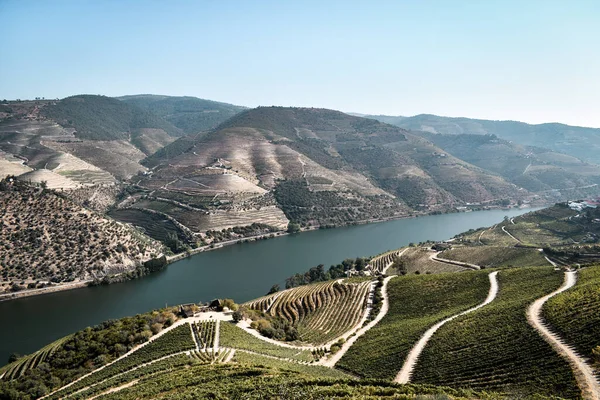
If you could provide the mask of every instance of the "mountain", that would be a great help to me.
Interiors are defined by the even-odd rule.
[[[544,192],[558,189],[573,198],[585,197],[587,189],[595,189],[600,182],[600,166],[582,161],[575,157],[543,148],[532,146],[524,146],[511,141],[501,139],[494,135],[459,134],[455,135],[437,134],[426,132],[415,132],[451,154],[467,162],[498,174],[502,176],[509,181],[532,192]]]
[[[335,225],[408,215],[415,212],[446,210],[468,202],[494,204],[523,198],[529,194],[497,175],[453,157],[423,138],[397,127],[327,109],[270,107],[261,107],[241,112],[205,135],[187,136],[177,140],[142,162],[153,170],[136,183],[143,190],[137,198],[153,193],[154,203],[142,202],[140,207],[169,214],[196,233],[212,228],[211,215],[220,211],[239,216],[271,207],[273,214],[283,210],[287,219],[308,226]],[[202,207],[208,215],[191,218],[189,211],[180,210],[178,217],[172,213],[173,207],[155,203],[157,198]],[[233,227],[236,222],[233,218],[228,226],[220,223],[219,227]]]
[[[179,97],[175,96],[147,95],[143,94],[141,95],[133,95],[118,97],[118,99],[124,102],[138,107],[164,119],[183,131],[188,134],[211,130],[220,124],[246,108],[230,104],[186,96]]]
[[[514,121],[499,121],[463,118],[444,117],[427,114],[422,114],[411,117],[372,115],[367,117],[388,123],[410,130],[442,134],[473,134],[484,135],[488,134],[495,135],[502,139],[515,142],[522,145],[541,147],[550,149],[554,151],[570,155],[592,163],[600,164],[600,128],[591,128],[572,126],[556,123],[534,124],[535,125]]]
[[[117,180],[127,179],[146,168],[138,162],[182,135],[182,131],[163,119],[151,113],[109,97],[90,95],[78,95],[55,101],[44,100],[11,102],[4,106],[3,117],[0,121],[0,163],[6,165],[8,171],[34,171],[29,180],[40,182],[38,175],[43,175],[53,188],[69,188],[85,185],[113,183]]]

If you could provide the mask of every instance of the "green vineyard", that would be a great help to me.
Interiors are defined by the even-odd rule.
[[[187,350],[195,349],[195,344],[191,332],[190,325],[186,323],[175,328],[153,341],[134,351],[127,356],[119,359],[113,363],[95,371],[72,384],[72,385],[65,387],[48,397],[49,400],[58,399],[88,386],[93,385],[117,374],[125,372],[139,365],[173,354]]]
[[[192,327],[195,339],[198,344],[198,348],[205,350],[214,347],[214,340],[216,333],[216,325],[217,325],[215,321],[199,321],[201,322],[194,323]]]
[[[401,368],[405,358],[412,346],[426,330],[440,320],[479,304],[485,299],[489,289],[488,272],[478,271],[455,274],[443,274],[422,276],[412,275],[393,278],[388,284],[388,293],[390,305],[388,313],[381,321],[357,340],[336,366],[344,370],[365,378],[393,379]]]
[[[579,398],[579,390],[569,366],[527,322],[525,313],[527,308],[533,301],[558,288],[563,280],[562,272],[554,271],[552,267],[532,267],[528,268],[501,270],[498,276],[500,288],[499,296],[490,304],[475,312],[462,316],[440,328],[426,346],[417,363],[411,380],[416,383],[428,383],[459,388],[505,392],[513,396],[554,395],[566,398]]]
[[[395,257],[397,257],[400,252],[401,251],[396,250],[383,254],[372,259],[369,263],[370,269],[375,272],[381,273],[385,270],[388,265],[394,261]]]
[[[2,379],[9,380],[17,378],[23,375],[28,370],[35,368],[49,357],[71,337],[69,335],[50,344],[30,355],[20,358],[19,360],[0,369],[0,375],[4,374]]]
[[[366,311],[366,306],[371,283],[367,281],[356,283],[341,283],[337,281],[330,281],[291,289],[247,303],[250,308],[270,313],[270,315],[281,317],[297,327],[301,340],[308,343],[317,344],[324,344],[342,335],[357,325]]]
[[[258,338],[231,323],[220,323],[220,346],[245,350],[270,356],[299,361],[310,362],[314,360],[312,354],[309,350],[280,346]]]
[[[600,354],[594,354],[594,350],[600,346],[600,266],[581,269],[578,273],[578,280],[575,287],[550,299],[544,306],[542,311],[544,319],[553,331],[559,335],[568,345],[573,345],[580,355],[592,360],[597,359],[595,372],[600,375]]]

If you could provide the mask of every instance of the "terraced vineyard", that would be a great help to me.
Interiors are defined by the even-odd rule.
[[[388,252],[374,258],[369,262],[370,269],[375,272],[382,273],[384,270],[394,259],[400,252],[397,250],[393,250],[395,251]]]
[[[199,321],[201,322],[194,323],[192,328],[196,341],[198,344],[200,349],[206,350],[214,346],[214,340],[216,332],[216,325],[217,325],[215,321]]]
[[[9,380],[17,378],[23,375],[27,371],[36,367],[43,362],[54,353],[54,351],[64,344],[71,336],[66,336],[50,344],[30,355],[21,358],[16,362],[10,364],[0,369],[0,376],[3,376],[3,380]]]
[[[243,364],[250,365],[259,365],[284,370],[294,371],[321,378],[342,378],[351,379],[351,376],[335,369],[317,365],[308,365],[288,362],[280,359],[265,356],[261,355],[248,353],[243,351],[237,351],[233,357],[233,361]]]
[[[256,337],[231,323],[220,323],[220,333],[219,344],[223,347],[241,349],[269,356],[305,362],[310,362],[314,359],[310,350],[304,350],[296,348],[280,346],[266,341]]]
[[[187,323],[179,326],[166,333],[126,356],[119,359],[112,363],[85,376],[72,384],[53,393],[48,399],[57,399],[89,386],[93,385],[113,376],[127,371],[134,368],[139,365],[173,354],[187,350],[195,349],[195,345],[190,327]]]
[[[318,345],[326,343],[340,336],[357,325],[365,312],[371,283],[367,281],[359,283],[341,283],[337,281],[330,281],[291,289],[248,303],[248,307],[262,311],[267,311],[273,316],[279,316],[296,325],[302,341]]]
[[[541,252],[536,249],[509,247],[483,246],[475,246],[471,247],[458,247],[441,252],[438,257],[458,261],[465,262],[488,267],[502,267],[511,266],[515,267],[528,266],[545,266],[550,265]]]
[[[465,271],[465,268],[457,265],[449,264],[433,260],[430,258],[437,253],[424,247],[413,247],[404,252],[401,258],[405,265],[408,273],[430,273],[455,272]],[[390,271],[390,273],[395,273],[398,271]]]
[[[552,330],[557,334],[568,344],[575,347],[578,353],[584,357],[593,360],[600,357],[592,352],[600,345],[600,266],[583,268],[578,274],[578,280],[575,287],[550,299],[544,306],[542,310],[544,320],[548,323]],[[600,375],[600,363],[595,362],[595,372]]]
[[[153,375],[162,372],[174,370],[195,363],[187,354],[179,354],[141,366],[140,367],[121,374],[118,374],[94,385],[67,396],[66,399],[88,399],[93,396],[104,392],[110,389],[141,378],[147,376]]]
[[[214,350],[206,351],[194,351],[190,353],[190,357],[196,362],[212,364],[213,363],[221,363],[226,362],[227,358],[229,358],[231,353],[236,350],[230,349],[225,349],[223,348],[218,351],[212,351]]]
[[[556,289],[562,284],[563,274],[550,267],[533,267],[504,270],[499,272],[500,291],[496,300],[482,309],[460,317],[439,329],[426,346],[415,368],[412,378],[413,383],[430,383],[458,388],[471,388],[475,390],[502,391],[512,396],[553,395],[568,398],[579,398],[580,393],[570,367],[528,323],[525,314],[526,308],[536,299]]]
[[[489,290],[489,281],[487,271],[474,271],[457,274],[442,274],[422,276],[411,275],[393,278],[388,284],[389,311],[381,321],[357,340],[337,364],[336,367],[362,377],[369,378],[393,379],[401,368],[408,353],[423,333],[438,321],[477,305],[485,299]]]

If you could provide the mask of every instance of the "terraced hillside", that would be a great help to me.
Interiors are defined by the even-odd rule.
[[[543,307],[543,317],[553,331],[569,345],[574,347],[579,354],[588,359],[595,368],[595,371],[600,377],[600,267],[595,266],[582,269],[578,272],[578,280],[575,288],[551,298]]]
[[[566,195],[570,198],[578,198],[585,197],[590,190],[599,190],[595,187],[600,183],[600,168],[595,164],[586,163],[575,157],[560,153],[544,148],[529,146],[523,146],[507,140],[503,140],[494,135],[446,135],[423,133],[421,135],[446,151],[465,161],[501,175],[509,181],[532,192],[541,192],[559,188],[562,195]],[[549,146],[545,142],[544,147]]]
[[[413,275],[393,278],[388,285],[389,310],[380,322],[358,339],[338,363],[336,367],[364,378],[376,378],[392,380],[401,368],[410,349],[427,329],[438,321],[479,304],[485,299],[489,288],[489,281],[486,271],[477,272],[451,273],[421,276]]]
[[[572,126],[555,123],[550,123],[533,125],[515,121],[497,121],[462,118],[443,117],[434,115],[422,114],[411,117],[373,116],[369,117],[410,130],[430,132],[436,134],[451,135],[472,134],[479,135],[494,135],[502,139],[526,146],[534,146],[540,148],[547,148],[553,151],[570,155],[599,165],[598,150],[600,143],[600,129]]]
[[[561,265],[592,265],[600,261],[600,248],[597,241],[600,236],[600,211],[596,208],[586,208],[581,211],[576,211],[568,207],[567,203],[558,203],[552,207],[525,214],[505,221],[492,227],[469,231],[456,236],[456,249],[448,252],[449,256],[464,259],[471,256],[484,262],[486,258],[492,260],[492,254],[498,254],[499,258],[495,260],[493,265],[542,265],[539,256],[547,257],[551,260]],[[543,248],[543,252],[536,256],[533,250]]]
[[[366,311],[368,296],[371,284],[368,280],[358,283],[343,283],[338,280],[322,283],[302,286],[264,297],[246,304],[249,308],[269,313],[271,316],[283,318],[292,325],[297,327],[301,341],[317,345],[326,343],[340,336],[349,331],[359,323]]]
[[[432,383],[459,388],[481,389],[505,392],[512,396],[554,395],[566,398],[579,398],[580,392],[570,367],[528,323],[525,314],[526,308],[535,300],[555,290],[562,284],[563,274],[550,267],[531,267],[503,270],[499,272],[500,290],[498,298],[485,307],[451,321],[438,330],[424,349],[414,371],[412,383]]]
[[[162,245],[129,227],[103,217],[82,207],[57,193],[16,181],[0,180],[0,227],[0,241],[3,249],[0,256],[1,292],[9,293],[27,289],[41,288],[56,284],[101,279],[107,276],[137,272],[143,268],[145,262],[159,255],[162,249]]]
[[[474,264],[487,267],[509,267],[546,266],[551,264],[544,258],[544,254],[537,249],[493,246],[466,246],[460,247],[460,246],[441,252],[438,256],[442,258],[447,259]]]

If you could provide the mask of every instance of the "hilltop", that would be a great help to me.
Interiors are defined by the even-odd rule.
[[[556,152],[567,154],[595,164],[600,164],[598,153],[600,146],[600,128],[588,128],[555,123],[531,124],[515,121],[500,121],[464,118],[445,117],[427,114],[423,114],[410,117],[400,117],[380,115],[371,115],[366,117],[375,119],[407,129],[415,131],[424,131],[436,134],[446,134],[455,135],[462,134],[495,135],[503,139],[523,145],[547,148]]]
[[[117,99],[152,113],[166,120],[187,134],[195,134],[204,131],[208,131],[215,128],[220,124],[245,109],[245,107],[188,96],[167,96],[144,94],[139,95],[131,95],[119,97]]]

